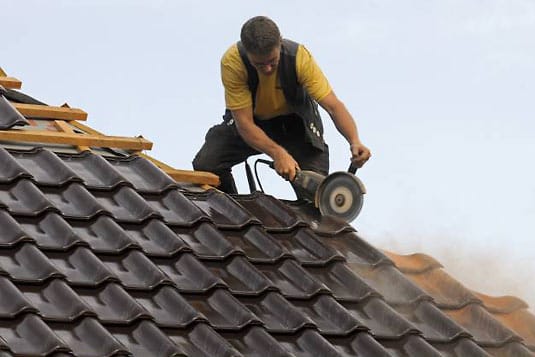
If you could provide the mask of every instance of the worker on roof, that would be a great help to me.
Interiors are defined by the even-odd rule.
[[[246,160],[249,156],[265,153],[273,159],[276,172],[289,181],[293,181],[297,170],[311,170],[327,176],[329,169],[329,154],[328,147],[323,138],[323,127],[317,103],[328,112],[338,130],[348,142],[352,161],[357,167],[361,167],[371,156],[370,150],[361,142],[355,122],[345,106],[336,96],[329,83],[309,51],[302,45],[281,37],[278,27],[272,20],[264,16],[257,16],[246,21],[241,30],[241,40],[226,51],[221,60],[221,75],[225,93],[226,111],[221,123],[210,128],[206,135],[205,142],[193,161],[193,169],[212,172],[220,177],[220,190],[229,193],[238,193],[230,170],[233,166]]]

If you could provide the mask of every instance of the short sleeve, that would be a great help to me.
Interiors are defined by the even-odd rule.
[[[326,97],[332,90],[332,89],[327,79],[308,50],[302,45],[300,45],[297,51],[296,60],[296,70],[299,83],[303,85],[309,94],[314,100],[319,101]]]
[[[252,100],[250,91],[247,84],[247,71],[242,61],[236,43],[226,51],[221,60],[221,77],[224,87],[226,108],[232,110],[241,109],[252,106]]]

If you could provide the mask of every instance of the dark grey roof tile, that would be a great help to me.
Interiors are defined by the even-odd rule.
[[[281,244],[303,265],[324,265],[333,260],[344,260],[343,256],[327,244],[326,238],[317,236],[312,230],[307,228],[305,229],[298,229],[289,234],[272,234],[274,239]]]
[[[425,339],[441,342],[449,342],[460,337],[470,337],[467,331],[447,316],[432,303],[428,301],[422,301],[414,305],[396,306],[396,311],[409,321],[421,331]]]
[[[10,153],[24,169],[32,175],[33,179],[38,185],[53,186],[61,186],[69,182],[82,182],[82,179],[75,174],[58,156],[49,150],[40,148],[30,151],[14,151]]]
[[[104,357],[118,355],[129,355],[127,348],[123,345],[112,335],[94,318],[87,317],[72,323],[49,323],[55,332],[72,350],[75,356],[100,357]]]
[[[239,229],[250,224],[260,224],[259,220],[251,216],[251,214],[240,205],[231,197],[217,190],[210,190],[202,194],[188,194],[188,198],[196,205],[203,210],[208,217],[215,223],[217,227],[225,229]]]
[[[374,268],[367,264],[349,263],[346,266],[362,279],[371,287],[382,295],[387,302],[392,305],[409,304],[424,300],[431,300],[431,298],[418,286],[411,281],[393,265],[380,265]]]
[[[357,330],[364,331],[370,330],[366,325],[361,322],[343,306],[339,303],[330,295],[320,295],[311,300],[293,300],[292,304],[313,321],[322,335],[346,335]]]
[[[269,292],[258,297],[251,297],[239,296],[240,302],[258,317],[268,331],[274,333],[294,333],[305,327],[316,327],[315,322],[299,309],[278,293],[274,292]]]
[[[306,267],[306,271],[313,276],[316,281],[321,283],[329,288],[332,292],[335,298],[340,301],[349,301],[358,302],[373,296],[380,296],[380,294],[372,288],[358,276],[355,274],[342,262],[334,261],[323,267],[316,267],[312,266]]]
[[[281,345],[284,348],[290,352],[292,356],[301,357],[315,356],[330,357],[339,357],[343,356],[334,346],[315,330],[310,329],[306,329],[298,334],[290,335],[278,335],[274,336]]]
[[[211,223],[202,223],[194,229],[185,229],[175,228],[174,230],[179,237],[191,248],[196,255],[203,259],[217,259],[222,260],[232,254],[240,253],[244,253],[239,247],[235,247],[231,242],[227,240],[225,235],[220,231],[215,228]]]
[[[215,275],[227,285],[233,294],[244,295],[257,295],[269,289],[274,289],[273,283],[269,280],[249,262],[244,257],[236,256],[224,262],[209,261],[205,261],[204,265]]]
[[[43,188],[43,192],[46,196],[47,199],[54,203],[64,217],[76,219],[90,219],[97,215],[106,212],[105,208],[79,183],[72,183],[65,188]]]
[[[15,126],[29,125],[29,123],[9,102],[3,95],[0,95],[0,130],[10,129]]]
[[[179,252],[191,250],[185,242],[167,226],[161,221],[156,219],[152,219],[146,224],[142,226],[125,226],[125,231],[131,238],[148,256],[163,257],[169,257],[174,255]]]
[[[132,328],[131,327],[125,328],[114,327],[109,329],[113,336],[124,345],[133,356],[145,357],[146,356],[186,356],[181,346],[176,344],[163,332],[153,323],[148,321],[143,321]]]
[[[353,316],[360,322],[371,330],[370,333],[378,338],[385,339],[399,339],[406,335],[420,332],[415,325],[410,322],[401,315],[380,298],[374,297],[358,303],[352,302],[343,302],[342,304],[352,316]]]
[[[65,276],[70,285],[81,286],[90,286],[95,287],[106,281],[117,281],[117,276],[96,256],[87,248],[83,247],[78,247],[67,253],[45,252],[49,259]]]
[[[10,101],[17,103],[35,104],[42,105],[48,105],[26,94],[13,89],[0,87],[0,93],[5,96],[5,98],[9,100]]]
[[[198,293],[205,292],[214,287],[219,286],[226,286],[225,283],[212,272],[192,254],[188,253],[183,253],[176,259],[154,259],[155,262],[160,269],[170,278],[177,289],[181,292],[187,292]]]
[[[228,231],[224,232],[226,239],[235,247],[244,253],[251,262],[256,262],[273,263],[285,256],[290,258],[291,256],[276,239],[261,228],[257,226],[250,226],[242,231]]]
[[[330,292],[327,286],[311,275],[304,269],[293,259],[285,259],[275,264],[255,264],[256,268],[262,272],[286,298],[304,299],[308,299],[319,293],[326,293]]]
[[[492,357],[485,350],[476,344],[472,339],[466,338],[460,338],[448,343],[439,343],[431,342],[432,346],[440,352],[443,357],[461,357],[465,356],[474,357]],[[512,356],[519,357],[523,354],[508,354],[504,356]],[[531,355],[528,356],[532,357]]]
[[[460,309],[454,310],[443,310],[446,314],[473,336],[476,342],[480,345],[497,347],[509,342],[520,341],[521,338],[494,318],[485,308],[478,304],[470,304]]]
[[[316,233],[321,235],[332,236],[345,232],[351,232],[355,230],[345,221],[328,216],[322,216],[317,208],[311,203],[298,201],[280,201],[286,203],[297,215],[302,220],[308,223],[311,229]]]
[[[7,150],[0,146],[0,183],[4,184],[8,184],[19,178],[32,178],[31,174],[24,169],[14,158]]]
[[[381,264],[393,265],[393,263],[386,255],[376,248],[371,245],[359,235],[355,232],[350,232],[333,236],[335,237],[324,238],[324,244],[328,245],[342,254],[349,263],[355,263],[372,265],[374,267]]]
[[[165,330],[166,334],[174,343],[182,348],[184,354],[188,356],[203,357],[239,357],[244,356],[234,348],[229,342],[224,339],[208,325],[203,323],[199,323],[186,330],[180,329]]]
[[[174,288],[170,286],[163,286],[155,291],[146,292],[140,291],[131,291],[130,293],[136,300],[142,306],[153,316],[157,325],[161,327],[167,327],[184,328],[193,323],[202,321],[206,322],[205,316],[200,312],[201,310],[190,305],[186,299]]]
[[[499,357],[535,357],[535,350],[530,350],[524,345],[518,342],[511,342],[502,346],[496,347],[485,347],[484,349],[490,356]]]
[[[157,212],[164,218],[165,222],[171,225],[190,227],[198,223],[199,221],[208,220],[207,215],[187,198],[179,191],[175,189],[176,190],[171,190],[162,195],[146,195],[145,198],[146,202]]]
[[[161,284],[166,284],[171,282],[164,272],[157,267],[154,263],[141,252],[136,250],[132,250],[120,256],[102,255],[100,258],[104,265],[118,277],[122,285],[129,289],[139,289],[143,290],[152,289]]]
[[[176,183],[173,179],[147,159],[137,156],[132,156],[125,159],[109,158],[108,161],[117,171],[131,183],[138,192],[145,193],[159,193],[171,188],[176,188],[178,187]]]
[[[409,335],[404,338],[400,340],[380,340],[381,343],[388,351],[393,357],[410,357],[414,356],[437,357],[442,357],[440,352],[427,342],[421,336],[415,335]]]
[[[59,321],[63,322],[72,321],[82,316],[93,316],[95,315],[91,308],[61,279],[54,279],[44,286],[30,285],[19,285],[19,289],[23,292],[25,297],[31,302],[33,306],[37,308],[40,316],[47,320]]]
[[[109,162],[99,155],[87,151],[77,155],[67,154],[60,154],[59,156],[68,167],[79,177],[83,180],[85,186],[92,190],[114,190],[117,186],[129,183]]]
[[[69,352],[71,348],[61,338],[36,315],[32,314],[26,314],[15,320],[0,320],[0,336],[6,343],[9,348],[15,355],[22,356],[43,356],[52,354],[56,352]]]
[[[102,215],[92,221],[72,221],[71,224],[73,232],[85,243],[90,246],[92,251],[96,253],[114,253],[118,254],[129,248],[138,248],[139,246],[114,220],[107,216]]]
[[[26,241],[32,241],[32,238],[26,234],[26,233],[18,223],[15,219],[13,219],[9,213],[3,209],[0,209],[0,226],[2,230],[0,234],[0,247],[11,247],[16,245],[21,242]]]
[[[285,204],[271,196],[262,194],[254,194],[250,195],[244,195],[234,196],[237,202],[247,209],[251,214],[262,222],[266,230],[271,231],[288,231],[293,229],[298,226],[306,226],[307,224],[299,217]]]
[[[8,279],[6,277],[0,276],[0,318],[4,319],[6,318],[10,319],[24,312],[37,312],[37,310],[22,292]]]
[[[0,249],[0,275],[3,271],[8,274],[12,280],[16,281],[38,283],[43,282],[49,278],[54,277],[64,277],[60,272],[35,245],[29,243],[25,243],[15,249]]]
[[[229,332],[222,332],[221,335],[227,340],[242,354],[249,357],[296,357],[281,346],[275,338],[271,335],[262,327],[253,326],[244,332],[237,333]]]
[[[130,187],[123,186],[112,192],[99,192],[95,191],[93,194],[96,199],[117,221],[128,223],[139,223],[150,218],[159,218],[162,216],[154,210],[143,198]]]
[[[248,309],[243,305],[225,289],[213,289],[210,293],[202,295],[196,294],[188,294],[184,295],[190,305],[202,314],[213,328],[217,330],[240,330],[246,326],[253,324],[261,324],[261,321]]]
[[[75,232],[71,226],[60,216],[56,213],[50,212],[42,216],[30,219],[21,219],[20,224],[29,237],[31,237],[41,249],[54,250],[67,250],[76,245],[87,245]]]
[[[6,207],[13,215],[36,216],[47,210],[56,211],[58,210],[51,201],[30,181],[26,179],[22,179],[9,186],[0,185],[0,205]]]
[[[368,333],[364,332],[361,332],[344,337],[340,336],[327,336],[328,340],[340,354],[340,356],[347,357],[390,357],[395,356],[390,353]]]
[[[119,285],[115,283],[109,283],[97,289],[91,288],[77,288],[76,292],[86,305],[91,307],[91,310],[95,312],[100,322],[106,324],[129,324],[138,319],[150,319],[151,316],[147,310],[132,297]]]

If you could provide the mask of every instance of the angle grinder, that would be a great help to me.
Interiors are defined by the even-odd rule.
[[[347,222],[353,221],[359,214],[363,205],[363,196],[366,192],[365,186],[355,175],[357,167],[351,164],[347,172],[341,171],[335,172],[325,176],[313,171],[305,170],[298,170],[292,184],[297,188],[296,191],[299,199],[304,199],[314,203],[315,207],[319,209],[320,213],[325,216],[333,216],[341,219]],[[273,161],[258,159],[258,161],[267,164],[274,169]]]

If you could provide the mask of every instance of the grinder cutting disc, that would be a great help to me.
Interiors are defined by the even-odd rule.
[[[321,183],[316,192],[315,203],[322,215],[333,216],[342,219],[347,222],[351,222],[357,217],[361,210],[363,203],[363,195],[367,192],[361,181],[355,175],[345,172],[335,172],[326,177]]]

